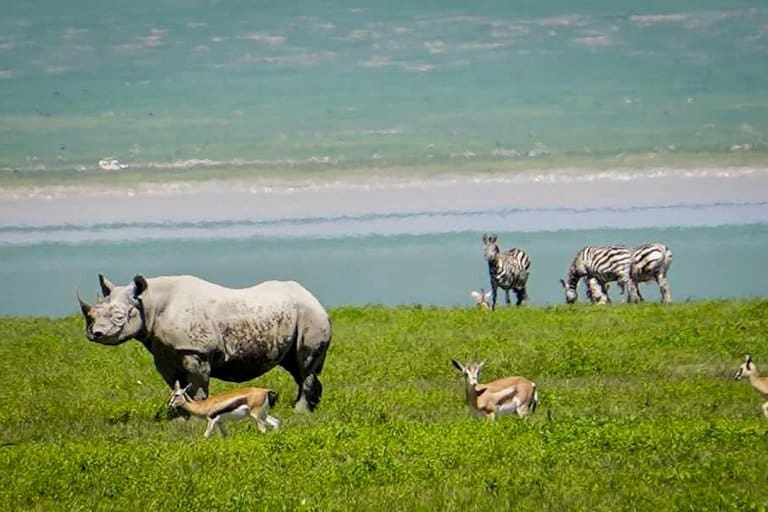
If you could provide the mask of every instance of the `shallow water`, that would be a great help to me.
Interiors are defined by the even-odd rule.
[[[0,278],[9,292],[0,295],[0,315],[62,315],[77,311],[75,292],[78,285],[87,299],[92,300],[98,288],[97,273],[101,272],[117,283],[125,283],[134,275],[193,274],[236,288],[268,279],[295,279],[309,287],[326,306],[375,303],[392,305],[416,303],[441,306],[472,305],[469,291],[489,286],[480,231],[411,235],[403,234],[326,238],[258,237],[254,238],[91,242],[71,244],[40,243],[32,245],[0,246]],[[552,304],[564,301],[559,281],[577,250],[587,243],[623,243],[632,245],[651,240],[665,241],[674,252],[670,278],[674,300],[764,296],[768,287],[768,275],[760,270],[768,258],[768,223],[738,226],[535,232],[498,232],[501,246],[525,248],[533,259],[529,286],[530,304]],[[658,300],[658,292],[649,285],[644,291],[648,300]]]
[[[85,0],[14,2],[4,7],[0,32],[0,170],[95,170],[98,159],[113,155],[128,166],[161,169],[216,165],[282,167],[287,173],[294,164],[378,166],[401,162],[413,166],[436,161],[459,164],[474,159],[521,160],[548,154],[609,155],[636,153],[763,151],[768,147],[768,67],[758,64],[768,60],[768,9],[763,2],[738,0],[620,2],[604,0],[585,2],[389,2],[380,5],[341,1],[301,4],[170,0],[113,5]]]
[[[166,0],[120,5],[77,0],[10,3],[0,19],[0,174],[9,186],[21,174],[26,186],[0,189],[0,276],[7,292],[0,297],[1,315],[60,315],[75,312],[74,289],[95,290],[98,271],[121,283],[139,272],[147,275],[192,273],[235,287],[273,278],[300,279],[327,305],[379,303],[470,304],[469,291],[488,285],[479,239],[483,231],[498,231],[503,247],[524,247],[532,256],[531,304],[562,302],[558,281],[576,250],[588,243],[637,243],[656,240],[670,244],[675,255],[670,278],[674,299],[764,296],[768,284],[761,270],[768,254],[768,172],[762,156],[768,148],[768,66],[768,6],[754,1],[546,2],[389,2],[380,6],[342,1],[305,4]],[[113,155],[138,177],[161,173],[175,183],[153,181],[87,188],[77,176],[98,173],[97,161]],[[184,171],[216,180],[217,172],[235,168],[242,183],[198,182],[185,179]],[[747,167],[724,167],[744,155]]]

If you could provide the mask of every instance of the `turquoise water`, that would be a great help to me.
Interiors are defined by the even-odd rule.
[[[17,174],[76,175],[100,172],[97,161],[111,155],[133,169],[176,170],[176,180],[189,168],[214,178],[218,169],[236,167],[244,177],[279,176],[301,166],[319,190],[334,176],[333,169],[355,169],[354,178],[381,180],[396,172],[400,180],[438,164],[442,170],[467,174],[487,167],[521,169],[547,154],[562,168],[575,161],[587,173],[593,159],[640,154],[651,162],[680,164],[701,155],[752,154],[757,164],[768,147],[768,9],[764,2],[735,0],[538,2],[322,2],[168,1],[115,3],[77,0],[11,2],[0,17],[0,172],[9,184]],[[121,283],[140,271],[146,275],[191,273],[235,287],[273,278],[297,279],[312,289],[325,304],[389,304],[470,305],[469,291],[488,285],[480,243],[481,232],[497,230],[504,247],[523,247],[533,258],[530,295],[533,305],[562,302],[559,280],[576,250],[587,243],[637,243],[656,240],[670,244],[675,255],[670,278],[674,300],[765,295],[768,280],[762,269],[768,255],[768,196],[758,190],[737,191],[760,181],[764,168],[749,176],[722,182],[723,195],[696,192],[696,177],[682,183],[683,199],[672,188],[645,202],[642,186],[663,190],[670,180],[642,181],[628,173],[622,196],[590,208],[600,191],[579,199],[568,194],[569,182],[560,182],[556,198],[521,207],[514,196],[485,209],[483,196],[471,208],[431,205],[436,193],[427,185],[406,204],[369,209],[353,190],[346,197],[349,214],[325,215],[336,205],[323,204],[320,212],[295,207],[284,218],[258,208],[263,194],[227,217],[207,211],[143,210],[163,187],[82,198],[104,211],[79,214],[76,192],[58,209],[45,204],[50,190],[32,191],[28,197],[0,196],[15,208],[49,212],[43,220],[27,213],[12,217],[35,222],[0,220],[0,315],[62,315],[76,311],[75,288],[92,298],[98,271]],[[120,200],[124,209],[111,217],[110,203]],[[177,206],[187,199],[183,186],[173,200]],[[136,193],[136,212],[124,213]],[[297,196],[278,194],[271,204]]]
[[[460,232],[456,233],[325,238],[282,238],[212,239],[0,246],[0,277],[7,292],[0,295],[0,315],[63,315],[78,311],[74,292],[78,286],[87,300],[93,299],[98,289],[97,273],[101,272],[117,283],[125,283],[137,272],[150,275],[190,273],[230,286],[240,287],[267,279],[297,279],[311,289],[325,305],[362,304],[418,304],[446,306],[472,306],[469,291],[488,286],[487,268],[482,253],[481,232]],[[768,224],[737,226],[536,232],[498,232],[501,245],[525,248],[532,258],[532,272],[529,283],[530,302],[538,305],[564,302],[559,282],[576,251],[586,243],[621,242],[634,245],[650,240],[664,240],[674,251],[670,277],[673,300],[764,296],[768,286],[768,274],[760,270],[768,259]],[[647,300],[659,300],[658,291],[649,286],[643,290]]]
[[[193,167],[205,159],[209,164],[284,167],[304,162],[371,167],[400,163],[456,162],[475,159],[524,159],[546,154],[611,155],[636,152],[670,153],[696,151],[766,150],[768,135],[768,9],[763,2],[737,0],[717,1],[459,2],[229,2],[184,0],[112,4],[90,0],[13,2],[3,6],[0,32],[0,170],[95,170],[98,159],[113,155],[130,167]]]

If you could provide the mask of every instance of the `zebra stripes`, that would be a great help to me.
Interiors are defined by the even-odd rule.
[[[506,303],[511,304],[509,290],[513,290],[516,296],[516,305],[520,306],[527,298],[526,286],[529,275],[530,259],[524,251],[515,248],[502,252],[497,243],[497,235],[485,233],[483,237],[485,259],[487,260],[491,287],[491,309],[495,310],[497,295],[497,289],[501,288],[505,291]]]
[[[655,280],[660,289],[662,302],[667,303],[671,302],[671,296],[667,276],[672,260],[672,251],[662,243],[647,243],[635,248],[632,254],[632,261],[630,271],[631,278],[635,286],[639,300],[644,300],[640,292],[638,284]]]
[[[586,246],[577,253],[570,266],[565,280],[560,279],[565,292],[566,302],[570,304],[575,302],[578,297],[576,289],[580,278],[594,278],[602,288],[605,294],[606,284],[612,281],[617,281],[621,290],[622,300],[635,301],[635,288],[631,278],[632,251],[624,245],[610,245],[608,246]],[[590,292],[590,298],[594,301],[594,294]]]

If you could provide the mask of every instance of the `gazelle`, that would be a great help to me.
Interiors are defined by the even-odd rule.
[[[747,376],[751,384],[755,389],[759,393],[765,398],[768,398],[768,377],[761,377],[756,366],[753,363],[750,355],[746,355],[744,363],[741,364],[735,376],[736,380],[740,380],[742,377]],[[768,417],[768,400],[761,406],[764,416]]]
[[[206,418],[208,422],[204,437],[209,438],[214,429],[217,425],[223,437],[229,435],[223,424],[223,419],[242,419],[250,416],[255,420],[259,429],[263,433],[267,431],[267,424],[276,430],[280,428],[280,420],[268,414],[271,407],[277,402],[278,396],[277,392],[268,389],[252,387],[241,388],[232,390],[200,400],[195,400],[188,394],[191,384],[182,389],[176,380],[168,403],[169,407],[181,407],[191,414],[202,418]]]
[[[451,363],[463,374],[466,386],[466,397],[468,405],[478,415],[483,415],[487,418],[493,420],[499,415],[516,413],[521,417],[534,413],[538,402],[538,394],[535,383],[523,377],[517,376],[507,377],[483,384],[479,384],[479,374],[485,363],[470,363],[465,367],[452,358]]]
[[[483,287],[480,291],[472,291],[470,294],[476,302],[479,309],[489,310],[491,309],[490,300],[492,294],[490,291],[486,291]]]

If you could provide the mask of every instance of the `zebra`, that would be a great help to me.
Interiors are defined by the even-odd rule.
[[[487,261],[491,287],[491,310],[495,310],[497,295],[497,288],[501,288],[505,291],[506,303],[511,304],[509,290],[514,290],[516,297],[516,306],[520,306],[528,297],[526,287],[531,262],[529,257],[523,250],[515,248],[502,252],[497,243],[497,235],[485,233],[482,238],[484,245],[484,254]]]
[[[565,280],[561,279],[560,282],[565,291],[565,297],[568,304],[575,303],[578,297],[576,289],[580,278],[586,278],[588,287],[593,277],[602,289],[603,293],[607,295],[607,284],[611,281],[617,281],[621,291],[622,301],[627,300],[631,302],[636,301],[635,294],[635,288],[630,276],[630,269],[632,258],[632,252],[624,245],[610,245],[608,246],[587,246],[578,251],[570,266]],[[595,297],[593,293],[588,293],[589,298],[595,303]]]
[[[667,303],[671,302],[671,296],[667,276],[672,260],[672,252],[668,247],[660,243],[647,243],[633,249],[630,276],[637,293],[637,300],[644,300],[640,292],[639,283],[648,282],[655,280],[660,289],[662,303]]]

